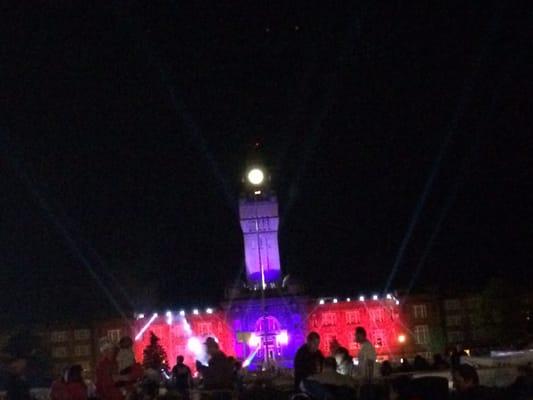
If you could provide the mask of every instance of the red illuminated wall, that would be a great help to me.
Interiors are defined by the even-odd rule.
[[[321,337],[321,349],[324,354],[330,354],[329,345],[335,338],[340,345],[347,348],[351,355],[356,356],[359,350],[358,344],[354,342],[354,335],[356,327],[361,326],[365,328],[369,339],[375,346],[379,356],[387,359],[394,353],[398,354],[399,349],[398,336],[405,333],[399,318],[399,309],[394,300],[377,301],[369,300],[365,301],[357,301],[319,304],[310,312],[307,325],[307,331],[317,331]]]
[[[171,324],[167,323],[166,317],[159,317],[152,323],[139,340],[134,343],[134,350],[137,361],[142,362],[143,356],[143,351],[149,343],[150,337],[150,332],[152,332],[160,338],[160,343],[166,350],[170,367],[174,366],[177,355],[184,355],[186,364],[194,368],[195,361],[194,356],[187,347],[187,343],[191,336],[198,337],[202,342],[208,336],[215,336],[219,342],[221,349],[228,355],[234,355],[232,335],[229,326],[225,321],[222,313],[211,314],[189,315],[186,317],[191,329],[190,334],[180,319],[173,320]],[[148,321],[149,317],[136,321],[136,332],[139,332]]]

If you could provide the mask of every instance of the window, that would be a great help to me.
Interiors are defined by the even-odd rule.
[[[461,325],[462,319],[460,315],[451,315],[446,317],[446,326],[451,327],[456,327]]]
[[[74,339],[77,341],[85,341],[90,339],[91,335],[91,333],[89,329],[79,329],[74,331]]]
[[[369,310],[369,314],[371,321],[376,322],[383,322],[384,319],[383,314],[383,310],[380,308],[376,308],[378,309]]]
[[[413,306],[413,310],[414,318],[417,319],[426,319],[428,314],[427,313],[427,306],[424,304],[418,304],[420,305],[415,305]]]
[[[210,322],[200,322],[202,323],[198,323],[198,333],[201,335],[207,335],[212,333],[212,323]]]
[[[481,306],[481,299],[478,297],[470,297],[472,298],[468,298],[466,304],[467,302],[467,308],[471,310],[479,309]]]
[[[417,325],[419,326],[415,326],[413,331],[415,343],[417,344],[424,345],[429,343],[429,329],[427,325]]]
[[[384,344],[384,340],[385,336],[383,331],[381,330],[374,330],[372,334],[373,341],[376,348],[382,347]]]
[[[345,315],[346,317],[346,324],[351,325],[360,324],[360,315],[359,311],[347,311]]]
[[[121,333],[120,329],[115,329],[111,330],[108,330],[107,335],[109,340],[119,343],[121,337]]]
[[[66,358],[68,355],[67,348],[65,347],[56,347],[52,349],[52,357],[55,358]]]
[[[444,303],[445,310],[450,311],[459,310],[461,307],[460,301],[457,299],[447,299],[449,300],[445,300],[445,305]]]
[[[74,355],[77,357],[85,357],[90,355],[90,349],[89,345],[76,345],[74,348]]]
[[[335,326],[336,324],[336,313],[331,312],[327,312],[322,314],[322,326]]]
[[[463,342],[464,340],[464,333],[461,331],[451,331],[449,332],[448,333],[448,339],[450,343],[456,343]]]
[[[66,342],[68,339],[68,331],[53,331],[51,334],[51,342],[57,343]]]

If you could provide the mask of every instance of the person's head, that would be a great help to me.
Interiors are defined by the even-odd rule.
[[[473,366],[466,364],[460,364],[458,368],[454,370],[453,375],[453,381],[454,387],[457,391],[462,392],[479,385],[479,378],[477,372]]]
[[[178,355],[176,361],[178,365],[180,365],[184,363],[184,357],[182,355]]]
[[[336,371],[337,367],[337,363],[334,357],[328,357],[324,359],[323,366],[323,371]]]
[[[128,349],[132,348],[133,344],[133,340],[129,336],[125,336],[121,338],[119,342],[119,347],[122,349]]]
[[[219,346],[215,339],[212,337],[208,337],[205,342],[204,345],[206,346],[206,350],[207,354],[211,356],[219,352]]]
[[[27,360],[24,358],[20,357],[16,357],[9,362],[9,369],[13,374],[18,375],[23,375],[26,369],[27,365]]]
[[[83,376],[82,378],[83,370],[81,366],[82,365],[74,365],[69,368],[68,373],[68,382],[83,382]]]
[[[355,340],[357,343],[361,343],[366,341],[367,340],[367,336],[366,331],[363,327],[360,326],[356,328],[355,335]]]
[[[310,351],[314,352],[318,351],[320,343],[320,337],[318,333],[313,331],[308,334],[307,339],[307,345]]]
[[[337,363],[340,364],[346,361],[349,361],[351,358],[347,349],[341,346],[335,350],[334,356]]]

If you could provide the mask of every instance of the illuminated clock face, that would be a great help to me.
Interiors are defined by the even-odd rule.
[[[262,170],[258,168],[253,168],[248,172],[247,177],[248,181],[253,185],[260,185],[264,180],[264,174]]]

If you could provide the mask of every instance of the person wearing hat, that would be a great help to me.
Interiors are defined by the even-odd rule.
[[[233,366],[230,359],[221,351],[219,345],[213,337],[208,337],[204,343],[207,353],[209,357],[208,366],[204,366],[198,360],[196,363],[197,370],[200,372],[203,378],[203,385],[206,390],[214,390],[233,389]]]
[[[123,400],[123,396],[121,391],[116,385],[114,377],[117,373],[118,369],[115,358],[116,358],[116,349],[115,345],[106,339],[100,340],[100,351],[102,356],[97,365],[96,370],[96,393],[101,400]]]

